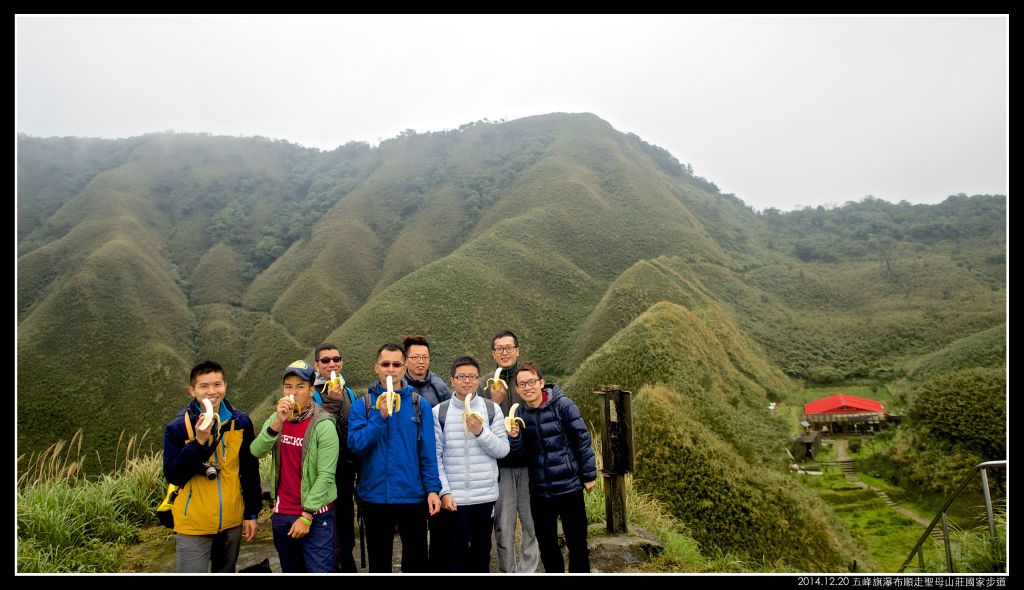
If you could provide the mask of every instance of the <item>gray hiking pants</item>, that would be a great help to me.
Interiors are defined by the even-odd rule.
[[[499,467],[499,497],[495,505],[495,522],[494,527],[497,550],[499,572],[519,572],[532,573],[537,571],[539,564],[539,551],[530,507],[529,478],[528,466],[512,468]],[[515,550],[515,536],[517,515],[521,524],[522,532],[521,546],[517,554]]]
[[[224,530],[217,534],[205,535],[191,535],[175,534],[176,556],[176,573],[235,573],[237,559],[239,552],[242,534],[242,525]]]

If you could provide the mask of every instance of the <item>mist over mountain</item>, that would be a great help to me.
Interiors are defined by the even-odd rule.
[[[188,370],[201,359],[212,358],[226,367],[229,400],[260,420],[272,410],[282,368],[326,340],[341,345],[347,382],[358,392],[370,385],[375,349],[408,334],[425,334],[431,341],[432,370],[445,377],[454,357],[469,353],[490,367],[489,344],[493,333],[508,328],[520,336],[523,360],[536,360],[598,424],[593,387],[614,382],[637,391],[641,432],[683,454],[692,470],[671,470],[671,454],[649,447],[638,451],[638,478],[651,488],[678,479],[679,486],[661,486],[674,512],[700,524],[698,538],[722,547],[742,546],[772,556],[781,539],[753,538],[735,526],[737,503],[754,504],[753,530],[805,520],[806,534],[826,534],[813,556],[781,556],[824,569],[837,563],[849,540],[824,531],[816,502],[782,486],[772,473],[785,463],[785,430],[765,408],[807,384],[893,378],[950,363],[959,368],[999,365],[998,343],[1006,323],[1006,197],[953,195],[939,205],[890,204],[870,197],[840,208],[758,213],[658,148],[589,114],[553,114],[500,123],[478,122],[435,134],[404,133],[375,147],[355,142],[327,152],[264,139],[165,133],[119,140],[17,137],[17,402],[18,453],[33,452],[83,429],[85,444],[100,464],[114,453],[121,432],[152,431],[146,443],[159,449],[163,426],[187,401]],[[732,480],[734,473],[744,482],[710,500],[717,485]],[[789,498],[785,513],[768,515],[780,496]],[[712,451],[734,468],[729,472],[707,458]]]

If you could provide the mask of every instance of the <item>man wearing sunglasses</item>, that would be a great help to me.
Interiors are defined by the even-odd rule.
[[[395,344],[386,344],[378,349],[374,370],[379,380],[369,390],[367,395],[356,399],[349,417],[348,445],[351,451],[361,459],[361,469],[356,494],[360,504],[366,531],[370,573],[391,573],[393,540],[396,524],[402,540],[402,572],[425,572],[427,567],[427,516],[437,514],[441,506],[439,495],[441,488],[435,453],[435,438],[430,404],[404,381],[406,358],[403,348]],[[394,391],[399,396],[391,412],[386,401],[387,377],[392,377]]]
[[[355,396],[349,387],[338,384],[332,386],[330,382],[332,372],[340,376],[344,363],[337,345],[325,342],[317,346],[314,352],[314,366],[316,373],[314,384],[314,399],[335,417],[340,445],[335,481],[338,495],[335,505],[335,524],[334,563],[336,572],[353,573],[357,571],[353,555],[353,550],[355,545],[353,492],[356,469],[356,458],[349,452],[347,444],[348,418]]]

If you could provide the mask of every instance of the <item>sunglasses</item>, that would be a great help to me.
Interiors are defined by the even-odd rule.
[[[327,364],[331,362],[338,363],[344,360],[339,356],[333,357],[325,357],[318,360],[322,364]]]
[[[390,368],[388,367],[400,368],[405,364],[397,361],[381,361],[377,364],[383,368]]]

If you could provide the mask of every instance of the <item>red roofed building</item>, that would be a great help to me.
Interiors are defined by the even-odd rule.
[[[889,414],[883,405],[877,401],[839,394],[807,403],[804,408],[805,419],[815,429],[827,428],[831,432],[861,432],[874,429],[865,425],[878,425],[885,422]]]

